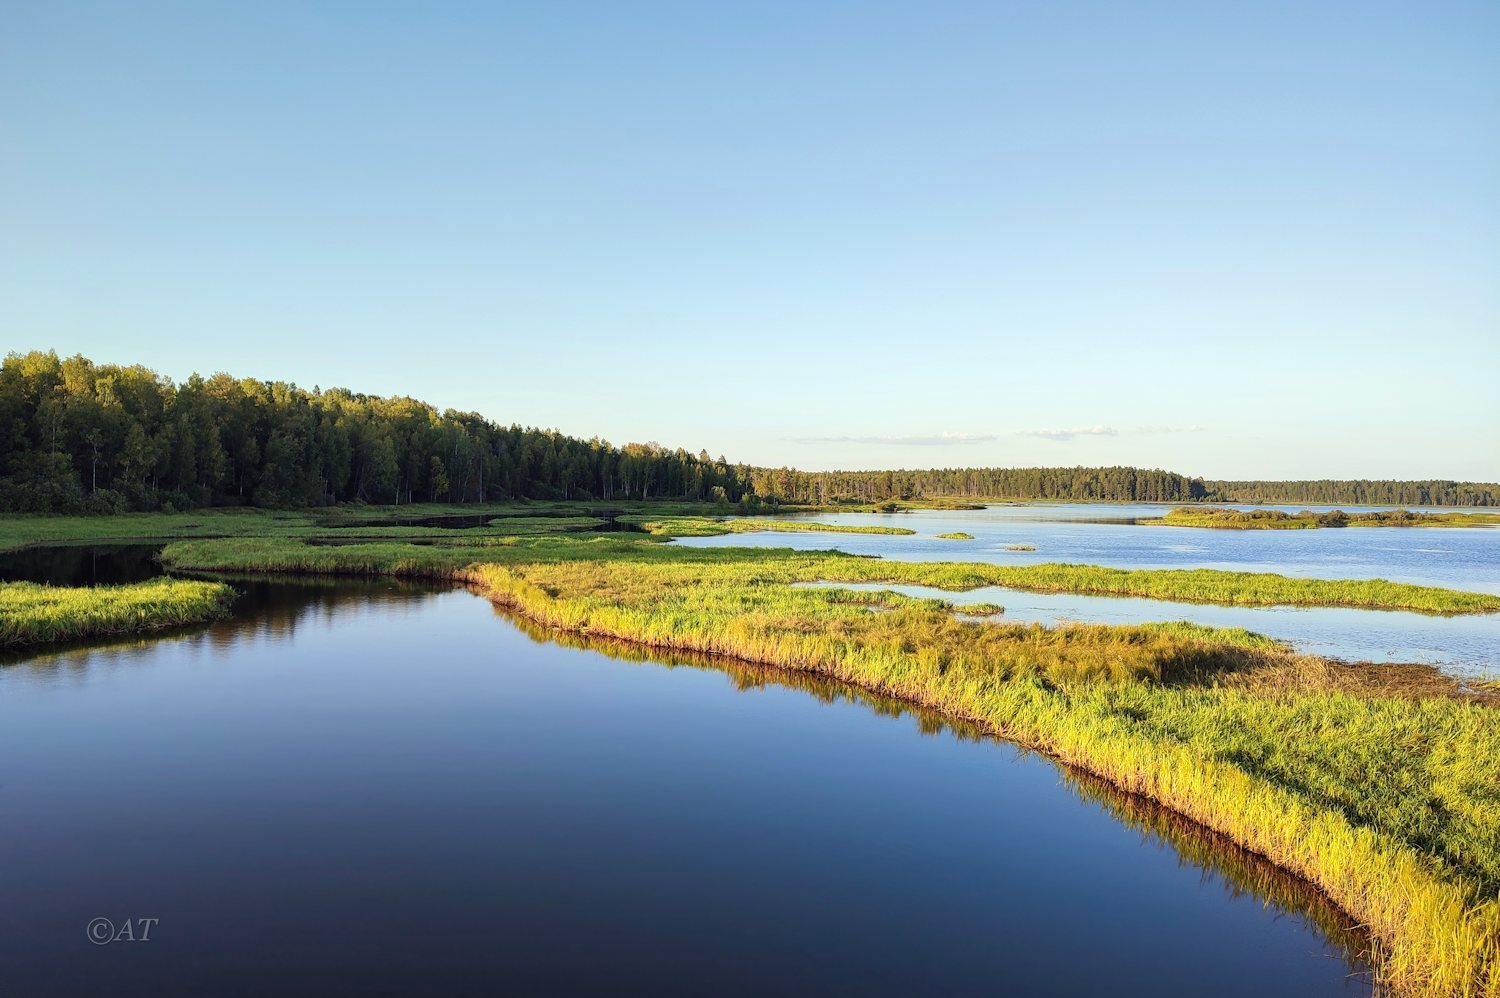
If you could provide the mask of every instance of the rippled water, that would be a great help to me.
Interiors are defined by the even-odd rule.
[[[814,550],[829,549],[913,561],[975,561],[1014,565],[1054,562],[1086,563],[1125,568],[1207,568],[1329,578],[1376,578],[1500,594],[1500,528],[1355,528],[1303,530],[1232,530],[1151,526],[1118,521],[1161,514],[1164,507],[1097,504],[991,506],[981,511],[922,511],[900,514],[836,514],[815,516],[820,522],[907,527],[917,535],[760,533],[681,539],[674,543],[695,546],[767,546]],[[1238,608],[1154,600],[1024,593],[991,589],[969,596],[1003,604],[1010,620],[1069,620],[1115,623],[1179,619],[1246,628],[1290,641],[1303,650],[1346,659],[1427,662],[1467,673],[1500,674],[1500,614],[1443,618],[1406,612],[1331,608]],[[935,535],[958,530],[975,536],[971,541],[941,540]],[[1008,551],[1015,544],[1035,546],[1035,551]]]
[[[1003,743],[951,728],[933,716],[804,676],[684,659],[622,661],[620,649],[554,644],[464,591],[390,583],[247,582],[235,618],[182,637],[38,655],[0,667],[0,983],[8,995],[237,995],[581,993],[723,994],[1330,995],[1367,993],[1354,932],[1311,890],[1202,832]],[[85,930],[92,920],[156,919],[148,941],[91,945]]]

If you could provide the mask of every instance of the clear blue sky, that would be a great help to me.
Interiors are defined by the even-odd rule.
[[[394,394],[619,442],[652,439],[759,463],[849,467],[1131,463],[1220,477],[1500,477],[1500,5],[1485,3],[319,3],[8,2],[0,6],[0,350],[47,349],[151,366],[176,378],[213,371]]]

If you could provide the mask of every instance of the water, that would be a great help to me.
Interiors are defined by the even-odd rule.
[[[542,639],[467,592],[391,582],[248,583],[234,619],[176,638],[38,655],[0,668],[0,980],[17,996],[389,993],[1008,993],[1035,995],[1344,995],[1366,993],[1354,934],[1311,891],[1214,839],[1010,746],[945,726],[937,718],[809,678],[707,663],[640,661]],[[156,920],[148,941],[91,945],[84,930],[96,918]]]
[[[1161,514],[1163,507],[1102,504],[993,506],[981,511],[922,511],[900,514],[826,514],[811,518],[837,524],[899,526],[918,531],[916,535],[801,533],[756,533],[680,539],[674,543],[695,546],[759,546],[841,551],[907,561],[973,561],[1012,565],[1064,562],[1127,568],[1206,568],[1326,578],[1373,578],[1500,594],[1500,528],[1333,528],[1310,530],[1233,530],[1135,525],[1130,519]],[[1169,601],[1026,593],[991,588],[968,596],[1005,605],[1005,620],[1073,621],[1115,623],[1183,619],[1213,625],[1238,626],[1289,641],[1303,651],[1352,660],[1431,663],[1464,674],[1500,674],[1500,614],[1442,617],[1395,611],[1332,608],[1226,607]],[[974,541],[939,540],[937,533],[967,531]],[[1035,546],[1035,551],[1008,551],[1015,544]],[[958,601],[961,594],[921,592]]]
[[[62,586],[114,585],[145,581],[163,574],[156,556],[162,544],[114,544],[107,545],[31,547],[0,553],[0,581],[26,581]]]

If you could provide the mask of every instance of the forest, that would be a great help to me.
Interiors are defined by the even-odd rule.
[[[757,468],[650,442],[616,446],[597,437],[586,440],[549,430],[496,423],[477,413],[444,410],[408,397],[376,397],[339,388],[307,390],[291,383],[195,374],[179,384],[143,366],[121,366],[36,351],[9,354],[0,366],[0,511],[106,513],[244,505],[296,509],[340,503],[480,502],[519,499],[552,500],[687,499],[754,509],[782,504],[819,505],[947,498],[1162,502],[1256,502],[1500,506],[1500,485],[1441,481],[1212,481],[1161,470],[1126,467],[1002,468],[806,472],[790,468]]]
[[[680,498],[728,502],[742,498],[748,468],[650,443],[616,447],[597,438],[582,440],[549,430],[500,425],[474,413],[443,410],[407,397],[380,398],[339,389],[307,390],[290,383],[193,375],[179,385],[145,367],[98,364],[80,356],[60,360],[55,353],[9,354],[0,367],[0,510],[15,512],[113,512],[235,505],[306,507],[353,501],[377,503],[472,502],[516,498],[552,499]]]
[[[1289,503],[1412,506],[1500,506],[1500,485],[1449,481],[1320,480],[1316,481],[1215,481],[1160,470],[1125,467],[1064,467],[1056,468],[958,468],[897,471],[850,471],[804,472],[788,469],[753,469],[750,482],[759,496],[774,496],[783,502],[808,504],[944,497],[953,498],[1085,501]]]

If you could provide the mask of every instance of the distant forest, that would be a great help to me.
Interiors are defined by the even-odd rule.
[[[651,443],[612,444],[541,429],[497,424],[478,414],[444,410],[407,397],[381,398],[338,389],[304,389],[290,383],[195,375],[178,384],[144,367],[95,364],[86,358],[34,352],[8,355],[0,366],[0,510],[11,512],[111,512],[235,505],[302,507],[341,503],[473,502],[512,499],[689,499],[753,509],[776,504],[823,504],[945,497],[1180,502],[1253,502],[1500,506],[1500,485],[1455,482],[1347,481],[1255,482],[1207,481],[1161,470],[1127,468],[934,469],[925,471],[817,472],[752,467]]]
[[[1136,501],[1141,502],[1253,502],[1417,506],[1500,506],[1500,485],[1446,481],[1319,480],[1313,481],[1223,481],[1189,477],[1172,472],[1124,467],[1074,468],[965,468],[868,472],[754,471],[752,481],[761,495],[774,494],[785,502],[814,503],[854,497],[864,501],[926,497]]]

